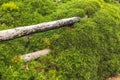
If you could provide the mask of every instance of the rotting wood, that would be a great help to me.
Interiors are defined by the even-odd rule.
[[[54,29],[69,25],[76,23],[74,22],[79,22],[80,21],[80,17],[73,17],[71,18],[67,18],[55,21],[42,23],[40,24],[33,25],[29,26],[19,27],[11,29],[5,30],[0,31],[0,41],[4,41],[13,39],[17,38],[31,34],[35,33],[42,32]]]
[[[37,59],[41,56],[46,55],[50,53],[50,49],[43,49],[45,50],[41,50],[36,52],[30,53],[20,56],[21,60],[25,61],[25,62]]]

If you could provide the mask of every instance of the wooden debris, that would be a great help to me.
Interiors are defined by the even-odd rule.
[[[26,54],[21,56],[21,59],[25,61],[25,62],[37,59],[41,56],[46,55],[50,53],[50,49],[43,49],[45,50],[41,50],[36,52]]]
[[[50,22],[47,22],[39,24],[29,26],[19,27],[11,29],[5,30],[0,31],[0,41],[4,41],[13,39],[28,35],[35,33],[46,31],[58,28],[65,26],[70,25],[76,22],[79,22],[80,21],[80,17],[74,17],[70,18],[67,18],[63,19]]]

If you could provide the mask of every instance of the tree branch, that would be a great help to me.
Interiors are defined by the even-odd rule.
[[[0,41],[4,41],[13,39],[17,38],[31,34],[41,32],[50,30],[58,28],[72,24],[76,23],[74,22],[79,22],[80,20],[80,18],[78,17],[71,17],[73,18],[68,18],[55,21],[42,23],[40,24],[33,25],[29,26],[19,27],[11,29],[0,31]]]

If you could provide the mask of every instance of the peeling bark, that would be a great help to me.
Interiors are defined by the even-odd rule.
[[[41,50],[36,52],[30,53],[20,56],[21,58],[21,60],[25,61],[25,62],[37,59],[41,56],[49,54],[50,50],[51,49],[43,49],[45,50]]]
[[[73,18],[68,18],[55,21],[42,23],[40,24],[33,25],[29,26],[19,27],[11,29],[0,31],[0,41],[4,41],[13,39],[17,38],[31,34],[41,32],[50,30],[58,28],[69,25],[76,23],[74,22],[79,22],[80,20],[80,18],[78,17],[71,17]]]

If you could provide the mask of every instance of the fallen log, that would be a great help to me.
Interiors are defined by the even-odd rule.
[[[43,49],[45,50],[41,50],[36,52],[30,53],[20,56],[21,60],[25,61],[25,62],[37,59],[41,56],[46,55],[50,53],[50,49]]]
[[[71,17],[73,18],[68,18],[55,21],[42,23],[40,24],[33,25],[29,26],[19,27],[11,29],[0,31],[0,41],[4,41],[13,39],[17,38],[31,34],[41,32],[50,30],[58,28],[65,26],[70,25],[76,22],[79,22],[80,20],[80,18],[78,17]]]

